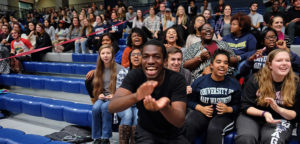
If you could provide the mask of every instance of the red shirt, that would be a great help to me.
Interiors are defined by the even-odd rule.
[[[206,45],[205,47],[209,52],[211,56],[214,54],[215,50],[219,49],[218,48],[217,43],[216,42],[212,42],[210,45]]]

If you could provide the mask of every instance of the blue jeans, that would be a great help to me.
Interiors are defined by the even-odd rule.
[[[77,41],[75,41],[75,53],[80,53],[80,45],[81,47],[81,51],[84,55],[86,53],[87,49],[86,48],[87,38],[82,38]],[[84,39],[83,41],[81,40]]]
[[[127,109],[121,112],[118,112],[117,114],[121,119],[120,125],[124,125],[135,126],[137,125],[137,119],[138,115],[137,117],[138,110],[136,106],[131,106],[133,107],[130,107]]]
[[[108,112],[108,107],[109,101],[97,100],[93,106],[92,113],[92,138],[95,139],[100,139],[98,138],[106,139],[110,138],[112,135],[112,119],[113,115],[112,114]]]

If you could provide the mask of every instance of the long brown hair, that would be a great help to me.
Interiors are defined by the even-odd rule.
[[[265,66],[255,75],[259,85],[258,93],[259,93],[257,100],[258,105],[263,106],[267,106],[267,102],[264,99],[268,97],[276,99],[273,83],[273,80],[269,66],[270,66],[272,61],[275,57],[275,56],[281,52],[286,52],[290,55],[289,56],[291,60],[291,56],[290,54],[287,50],[281,49],[276,49],[269,53]],[[299,77],[293,72],[292,67],[285,77],[280,92],[283,101],[283,105],[288,106],[290,107],[294,105],[294,100],[296,92],[297,87],[296,83],[300,82],[299,81]]]
[[[35,26],[40,26],[41,28],[41,32],[37,32],[38,37],[39,36],[42,36],[44,34],[45,30],[45,28],[43,24],[39,23]]]
[[[96,99],[97,100],[99,95],[104,92],[104,87],[103,83],[104,83],[103,79],[104,73],[105,68],[104,63],[101,58],[100,54],[102,50],[108,48],[111,50],[112,54],[112,58],[110,63],[110,67],[109,68],[111,72],[110,78],[109,89],[110,93],[112,94],[115,92],[116,88],[116,81],[117,75],[116,68],[116,64],[114,61],[114,50],[112,46],[110,45],[102,45],[99,49],[99,55],[97,61],[96,70],[94,75],[93,84],[93,93],[94,99]]]
[[[85,32],[87,28],[88,29],[88,33],[84,34],[87,35],[91,33],[92,33],[93,28],[91,24],[90,20],[89,20],[86,18],[84,18],[83,21],[86,20],[88,21],[88,26],[83,25],[83,28],[82,28],[80,33],[82,37]]]

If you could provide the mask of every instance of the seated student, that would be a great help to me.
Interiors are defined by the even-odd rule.
[[[230,5],[225,5],[224,10],[224,16],[222,16],[218,19],[216,19],[215,28],[215,33],[217,37],[218,40],[222,40],[224,36],[228,35],[229,33],[230,35],[230,25],[231,19],[232,9]]]
[[[39,22],[36,26],[36,33],[37,33],[35,49],[43,48],[45,47],[52,46],[51,38],[50,38],[49,34],[45,32],[44,26],[40,23]],[[32,60],[35,61],[42,61],[43,56],[48,52],[49,52],[52,50],[49,48],[38,52],[32,53]]]
[[[187,94],[190,94],[192,91],[191,85],[192,83],[192,75],[190,71],[186,69],[181,67],[183,56],[182,51],[179,49],[175,47],[172,47],[168,49],[167,50],[168,55],[167,64],[166,68],[180,73],[185,77],[187,86],[186,91],[187,89]]]
[[[81,53],[86,54],[84,53],[88,53],[86,46],[86,45],[88,41],[89,36],[88,35],[93,32],[92,31],[93,28],[91,24],[88,19],[85,18],[83,21],[83,27],[80,32],[80,34],[82,38],[79,39],[75,41],[75,53],[80,53],[80,47],[81,49]]]
[[[193,44],[197,42],[200,42],[201,41],[199,28],[204,24],[206,23],[205,17],[201,15],[197,15],[197,17],[196,15],[192,21],[191,21],[189,29],[190,34],[188,36],[186,40],[185,47],[186,48],[188,48]]]
[[[130,107],[134,104],[137,104],[138,112],[138,123],[136,129],[135,138],[137,144],[157,144],[155,143],[166,144],[172,143],[181,144],[186,144],[188,143],[182,134],[182,127],[185,121],[186,103],[186,85],[184,76],[176,72],[164,68],[163,66],[167,56],[166,50],[163,44],[160,41],[154,40],[146,42],[142,49],[142,68],[130,71],[122,83],[121,87],[117,89],[114,97],[111,101],[108,108],[110,112],[117,112],[122,111]],[[120,101],[124,101],[121,104]]]
[[[294,6],[292,7],[287,11],[286,16],[286,21],[287,33],[289,36],[291,40],[291,44],[292,42],[293,44],[294,38],[296,35],[300,36],[300,32],[299,34],[300,28],[300,0],[293,0],[292,5]]]
[[[146,35],[143,31],[142,29],[137,28],[133,28],[130,35],[128,36],[127,41],[127,46],[124,50],[122,56],[122,60],[121,62],[122,66],[126,68],[129,67],[129,60],[128,58],[129,54],[132,50],[133,49],[137,48],[141,48],[147,40],[147,36]]]
[[[176,20],[172,15],[171,10],[170,8],[166,8],[165,13],[161,22],[163,27],[162,30],[164,31],[169,28],[173,26],[174,25]]]
[[[182,49],[182,48],[184,44],[184,42],[181,34],[177,31],[176,27],[171,27],[169,28],[164,32],[163,39],[162,39],[165,46],[167,50],[172,47],[179,48],[177,49]]]
[[[30,42],[29,40],[25,39],[20,37],[20,31],[14,30],[12,30],[11,33],[14,40],[11,43],[11,52],[9,52],[13,55],[18,54],[24,52],[30,51],[34,49],[34,48]],[[23,61],[30,61],[31,59],[31,55],[29,54],[30,55],[26,55],[17,57],[18,60]]]
[[[292,133],[296,116],[299,117],[299,112],[300,108],[299,99],[300,90],[299,83],[299,77],[295,75],[292,69],[291,57],[290,52],[286,49],[276,49],[269,53],[264,67],[257,73],[252,76],[247,82],[243,91],[241,107],[242,113],[238,116],[236,125],[237,131],[237,135],[235,138],[235,144],[268,143],[287,143]]]
[[[81,27],[80,22],[78,17],[74,17],[72,20],[72,24],[69,29],[68,33],[66,37],[66,40],[70,40],[75,38],[80,37],[80,35]],[[72,50],[74,50],[75,46],[75,42],[73,40],[72,42],[64,44],[59,46],[55,49],[57,53],[58,52],[64,52]]]
[[[245,14],[241,13],[238,13],[231,17],[231,33],[228,35],[223,37],[223,41],[227,42],[228,45],[232,48],[234,52],[237,56],[239,61],[238,70],[240,70],[241,65],[244,64],[246,59],[251,56],[251,55],[256,49],[256,44],[257,42],[255,37],[250,33],[251,25],[251,20],[249,16]]]
[[[209,67],[208,67],[210,63],[210,58],[214,53],[215,50],[219,49],[223,49],[227,50],[230,54],[231,56],[230,60],[232,64],[236,63],[237,59],[232,49],[228,46],[226,42],[223,41],[213,40],[213,37],[214,31],[210,24],[206,23],[200,27],[200,29],[201,41],[193,44],[188,48],[184,51],[183,56],[183,64],[182,62],[183,67],[188,69],[192,72],[192,76],[193,80],[196,79],[204,74],[206,74],[210,73]]]
[[[98,32],[95,35],[91,36],[92,40],[92,44],[90,45],[93,45],[89,48],[95,53],[101,45],[98,45],[102,43],[99,43],[101,37],[106,31],[105,29],[107,28],[106,24],[103,23],[104,21],[101,16],[96,16],[96,25],[93,29],[93,32]]]
[[[212,12],[208,9],[204,9],[203,13],[201,14],[206,18],[204,19],[208,22],[207,23],[211,24],[212,27],[215,27],[215,20],[213,16],[211,14]]]
[[[284,34],[282,31],[283,25],[284,27],[284,22],[283,17],[282,17],[278,15],[279,16],[276,16],[272,17],[269,21],[269,27],[273,28],[277,33],[278,39],[278,41],[283,41],[281,42],[285,41],[288,48],[290,48],[291,43],[292,44],[289,36]]]
[[[112,114],[108,112],[107,108],[110,100],[112,98],[115,91],[116,85],[117,73],[121,70],[122,66],[114,62],[113,46],[109,45],[102,45],[99,49],[99,55],[95,72],[92,78],[86,80],[86,87],[91,98],[93,104],[92,115],[92,139],[95,139],[94,143],[99,144],[109,144],[109,139],[112,135]]]
[[[45,32],[48,33],[51,39],[51,41],[54,41],[55,39],[55,34],[56,36],[55,32],[55,28],[51,25],[50,24],[49,20],[45,19],[47,20],[44,20],[44,22]]]
[[[0,35],[0,44],[3,46],[7,47],[8,51],[10,48],[10,42],[9,44],[8,40],[10,33],[10,26],[7,24],[3,24],[1,28],[2,32]]]
[[[254,73],[258,72],[265,64],[266,62],[267,55],[274,50],[279,48],[280,49],[288,49],[285,41],[278,41],[278,38],[277,33],[274,29],[270,28],[266,28],[263,32],[261,38],[263,48],[258,50],[252,55],[248,58],[245,64],[241,66],[240,73],[241,75],[246,76],[251,72]],[[298,55],[292,52],[290,52],[292,57],[291,61],[293,69],[296,73],[299,73],[300,71],[300,59]]]
[[[70,30],[66,27],[66,23],[64,21],[60,20],[58,26],[55,31],[56,37],[55,41],[52,42],[55,47],[54,46],[54,51],[57,52],[62,52],[63,47],[59,45],[60,46],[56,46],[56,44],[60,43],[67,40],[68,35],[69,31]]]
[[[137,115],[138,110],[137,109],[136,105],[134,105],[125,110],[117,113],[117,114],[121,119],[121,121],[119,127],[119,144],[128,144],[128,142],[130,138],[130,143],[133,144],[135,143],[134,136],[135,130],[137,123],[138,116]],[[130,71],[134,69],[140,68],[142,59],[141,50],[138,48],[134,48],[129,54],[129,66],[130,67],[121,69],[117,76],[117,79],[116,88],[118,88],[121,86],[122,82],[128,73]]]
[[[149,16],[145,18],[145,20],[143,22],[143,26],[144,26],[150,31],[152,35],[150,37],[156,38],[156,39],[158,38],[158,34],[160,30],[160,17],[159,17],[155,15],[155,11],[154,7],[150,7],[149,10]]]
[[[33,46],[34,47],[35,47],[37,34],[36,35],[35,24],[33,22],[29,22],[28,25],[28,27],[25,32],[26,36],[21,37],[23,36],[20,37],[25,38],[30,41],[30,42]]]
[[[120,39],[122,36],[123,30],[123,26],[121,25],[117,25],[116,27],[116,24],[120,23],[120,20],[119,22],[117,18],[117,14],[116,12],[112,12],[111,15],[111,21],[109,25],[109,27],[112,27],[109,29],[109,33],[111,33],[116,39]]]
[[[235,80],[235,79],[225,75],[228,69],[230,56],[228,52],[224,50],[216,50],[211,59],[210,69],[212,69],[212,73],[208,75],[203,76],[195,80],[192,85],[193,90],[192,94],[188,96],[188,107],[194,110],[188,114],[185,125],[186,127],[186,136],[191,143],[195,137],[199,137],[204,132],[206,132],[206,144],[221,144],[223,141],[223,137],[225,133],[233,129],[234,125],[234,121],[239,111],[239,106],[241,95],[241,88],[239,82]]]

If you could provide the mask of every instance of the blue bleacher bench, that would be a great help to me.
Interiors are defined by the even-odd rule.
[[[88,93],[85,87],[85,81],[84,79],[66,78],[50,76],[31,75],[17,74],[3,74],[1,75],[0,76],[0,84],[10,86],[18,86],[26,88],[43,89],[47,90],[60,91],[74,93],[88,94]],[[85,71],[86,73],[87,69],[80,69],[77,71],[81,72]]]
[[[60,141],[52,141],[50,138],[43,136],[32,134],[25,134],[25,132],[19,130],[8,128],[2,128],[0,125],[0,143],[3,144],[68,144],[68,143]]]
[[[0,97],[0,103],[1,105],[0,110],[7,110],[13,113],[23,113],[35,116],[39,116],[44,117],[50,119],[61,121],[65,121],[71,123],[81,126],[91,126],[91,117],[92,105],[86,104],[77,103],[68,101],[58,100],[46,98],[43,98],[12,93],[8,93],[6,94],[1,94]]]

